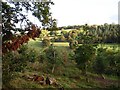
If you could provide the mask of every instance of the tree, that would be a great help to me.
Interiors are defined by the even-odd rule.
[[[90,61],[93,60],[93,59],[95,55],[95,49],[92,45],[84,44],[83,45],[78,47],[75,51],[75,58],[78,68],[81,69],[84,74],[86,74],[87,66],[88,64],[89,66]]]
[[[14,51],[18,49],[23,43],[27,43],[29,39],[29,38],[36,39],[34,38],[39,37],[40,32],[41,33],[40,29],[31,22],[30,21],[25,14],[22,13],[25,9],[27,13],[28,11],[32,12],[33,16],[37,17],[44,27],[51,27],[55,24],[55,20],[53,18],[52,20],[50,9],[50,5],[55,3],[51,2],[47,2],[49,1],[45,2],[14,2],[10,0],[7,0],[7,2],[2,2],[2,32],[3,30],[2,35],[2,39],[3,37],[2,42],[3,42],[2,49],[3,53],[9,52],[10,51]],[[21,28],[16,28],[15,24],[16,25],[17,24],[20,23],[21,27]],[[22,29],[22,26],[23,23],[27,23],[24,26],[26,25],[26,28],[24,29]],[[19,30],[20,34],[21,35],[17,35],[16,32],[18,32]],[[14,32],[14,33],[12,32],[13,30]]]
[[[60,57],[60,53],[54,46],[50,46],[47,50],[45,50],[47,60],[50,65],[51,66],[52,66],[51,72],[54,73],[56,67],[57,67],[63,64],[63,61],[61,60],[63,60],[61,56]]]
[[[14,2],[11,0],[6,0],[6,2],[2,2],[2,13],[1,11],[2,17],[2,34],[1,32],[2,40],[2,45],[3,65],[3,88],[11,88],[10,84],[10,80],[14,77],[14,73],[12,72],[16,72],[23,71],[23,69],[27,62],[26,63],[26,58],[32,61],[36,58],[36,53],[32,54],[32,58],[29,59],[31,53],[33,53],[34,52],[30,52],[28,56],[26,54],[28,53],[26,53],[23,55],[21,55],[23,50],[21,50],[17,52],[18,49],[20,49],[20,48],[23,44],[28,42],[30,38],[34,39],[39,36],[41,32],[40,28],[39,28],[31,22],[30,21],[28,17],[27,19],[27,15],[24,14],[23,11],[29,12],[30,11],[33,15],[33,16],[37,17],[42,24],[42,26],[47,27],[52,27],[53,20],[51,16],[50,7],[51,4],[53,4],[53,2]],[[21,28],[16,28],[16,24],[18,24],[20,23]],[[20,57],[17,56],[17,53],[20,52]],[[25,27],[25,29],[23,29],[22,25],[26,26]],[[17,32],[21,32],[20,33],[18,36]],[[16,51],[16,52],[10,52],[12,51]]]

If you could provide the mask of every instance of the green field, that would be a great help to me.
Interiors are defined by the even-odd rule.
[[[36,40],[32,40],[32,39],[28,42],[28,46],[31,48],[35,48],[37,50],[42,50],[43,49],[42,45],[42,41],[39,40],[39,38],[36,38]],[[99,44],[98,47],[101,48],[99,47],[111,49],[120,50],[120,44]],[[57,46],[61,47],[65,46],[63,47],[69,47],[69,42],[52,42],[50,43],[54,45],[52,46]],[[79,45],[81,45],[80,43]]]

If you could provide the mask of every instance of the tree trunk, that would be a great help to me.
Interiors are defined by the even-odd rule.
[[[52,73],[54,73],[55,65],[54,63],[52,70]]]
[[[52,69],[52,74],[54,72],[55,66],[55,62]],[[54,61],[56,61],[55,58],[55,50],[54,53]]]

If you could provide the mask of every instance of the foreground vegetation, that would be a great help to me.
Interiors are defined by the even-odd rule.
[[[116,44],[115,45],[109,44],[110,45],[106,44],[99,45],[96,49],[97,50],[95,55],[86,66],[87,66],[86,70],[86,74],[82,72],[86,69],[84,69],[78,68],[75,55],[74,50],[69,48],[69,46],[61,46],[60,47],[59,42],[57,46],[53,44],[53,46],[47,47],[42,46],[42,42],[34,41],[30,40],[28,44],[22,46],[18,51],[19,52],[12,52],[3,57],[3,72],[4,70],[3,77],[3,87],[16,88],[114,88],[119,88],[120,69],[119,64],[120,64],[119,60],[120,56],[120,45]],[[57,84],[58,85],[42,85],[36,81],[30,80],[26,77],[30,75],[31,76],[33,75],[44,76],[44,78],[51,77],[55,79]],[[11,68],[8,68],[8,64],[9,66]],[[55,57],[54,55],[55,52]],[[5,83],[8,82],[10,83]]]
[[[119,83],[120,83],[119,79],[120,73],[120,45],[117,43],[104,43],[103,41],[99,42],[95,42],[94,40],[95,40],[93,36],[88,35],[85,30],[70,30],[66,32],[64,31],[52,31],[50,32],[46,30],[42,30],[42,31],[39,37],[34,40],[30,39],[29,42],[23,45],[16,51],[9,52],[3,56],[3,88],[56,88],[114,88],[112,89],[117,88],[116,89],[120,88]],[[49,81],[51,77],[52,78],[56,81],[55,82],[51,84],[46,82],[47,78]],[[38,77],[43,78],[44,82],[45,83],[41,83],[41,79],[34,79]]]

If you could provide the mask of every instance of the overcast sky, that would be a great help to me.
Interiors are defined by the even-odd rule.
[[[62,26],[75,25],[88,24],[102,24],[107,23],[111,24],[112,23],[116,23],[117,25],[118,21],[118,3],[120,0],[51,0],[56,4],[51,6],[51,10],[53,18],[57,19],[57,22],[58,26]],[[31,20],[32,21],[39,26],[40,24],[37,19],[32,18],[32,15],[28,14],[30,15],[28,16]]]
[[[84,23],[92,24],[96,24],[113,23],[118,23],[118,3],[120,0],[51,0],[56,4],[51,7],[52,14],[53,12],[53,17],[57,19],[58,26],[75,25],[86,24]]]

